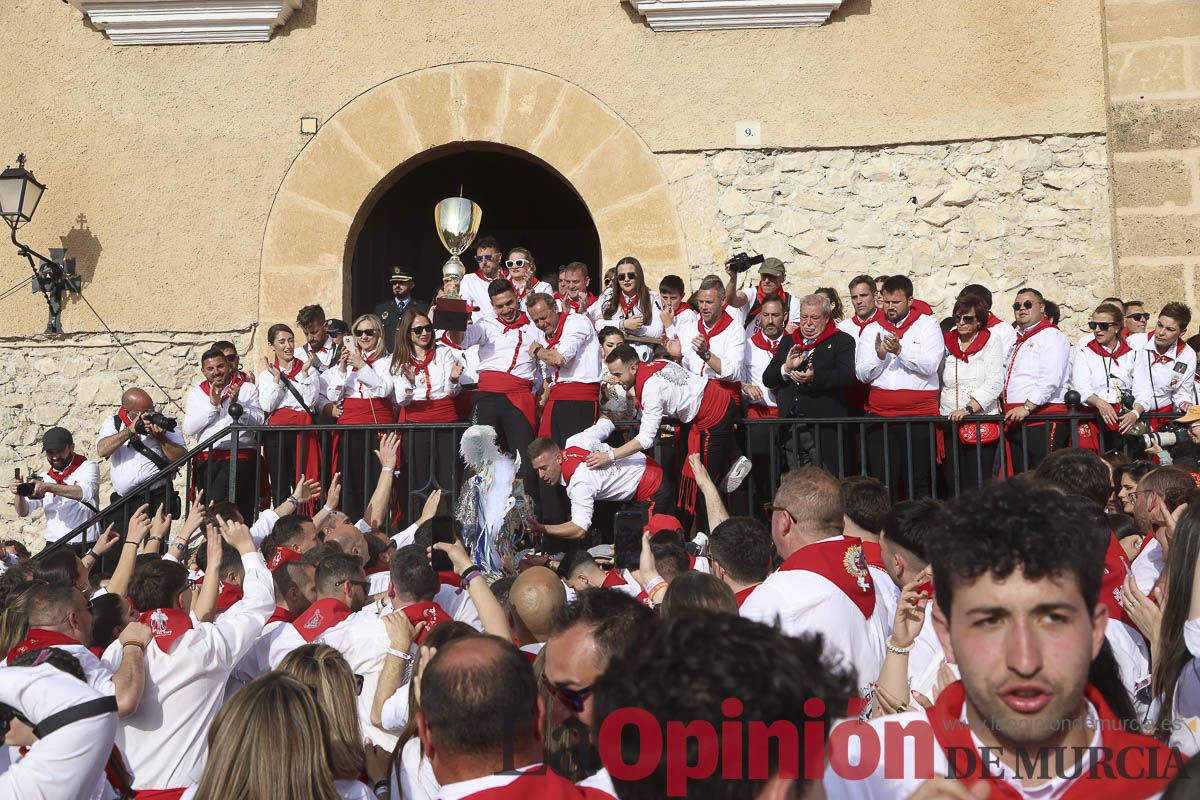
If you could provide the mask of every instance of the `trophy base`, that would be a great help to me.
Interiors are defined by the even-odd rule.
[[[432,319],[434,327],[441,330],[461,332],[466,330],[470,315],[466,301],[460,298],[452,298],[442,297],[437,300]]]

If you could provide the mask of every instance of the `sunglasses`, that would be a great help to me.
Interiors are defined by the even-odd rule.
[[[368,337],[378,335],[378,331],[375,329],[364,329],[360,330],[356,330],[354,334],[358,337]]]
[[[364,590],[368,590],[370,586],[370,582],[366,580],[347,579],[335,583],[335,588],[343,585],[344,584],[348,584],[352,586],[361,586]]]
[[[579,689],[572,689],[553,683],[543,675],[542,684],[545,690],[559,701],[565,708],[574,713],[582,713],[587,698],[593,693],[593,687],[589,686]]]
[[[499,254],[488,254],[486,255],[476,255],[474,259],[478,262],[491,261],[495,261],[499,260],[500,256]]]
[[[512,269],[514,267],[523,267],[530,262],[524,259],[511,259],[504,262],[506,268]]]
[[[1148,321],[1150,317],[1150,313],[1131,313],[1126,315],[1126,318],[1141,322],[1144,321]]]
[[[1034,305],[1033,301],[1027,300],[1023,302],[1014,302],[1012,306],[1014,311],[1031,309]]]
[[[627,273],[621,273],[617,274],[616,278],[621,281],[630,280],[636,280],[636,273],[632,272]]]
[[[431,325],[423,325],[419,326],[414,326],[409,330],[413,333],[419,335],[427,333],[431,333],[434,331],[434,327]]]
[[[1089,321],[1088,326],[1090,330],[1094,331],[1098,330],[1103,331],[1107,331],[1118,323],[1106,322]]]
[[[960,322],[971,323],[976,321],[977,317],[972,314],[965,314],[961,315],[954,315],[955,322]]]

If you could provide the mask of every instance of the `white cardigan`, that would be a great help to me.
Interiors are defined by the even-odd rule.
[[[969,399],[974,399],[982,408],[984,414],[990,415],[999,413],[998,400],[1004,385],[1004,346],[999,337],[992,334],[983,348],[965,363],[947,351],[941,370],[941,391],[939,399],[939,412],[944,416],[957,409],[965,407]]]

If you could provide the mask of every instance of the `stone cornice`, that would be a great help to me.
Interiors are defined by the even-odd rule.
[[[268,41],[276,28],[284,24],[295,10],[302,6],[304,0],[68,0],[96,28],[106,33],[115,45],[144,45],[255,42]]]
[[[821,26],[841,4],[843,0],[626,0],[642,15],[654,31],[673,31]]]

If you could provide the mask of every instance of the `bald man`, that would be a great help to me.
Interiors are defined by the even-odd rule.
[[[536,656],[550,634],[552,619],[566,603],[566,591],[562,580],[549,568],[537,565],[521,573],[515,580],[509,592],[508,599],[510,623],[522,651]]]
[[[341,524],[326,533],[324,541],[338,546],[344,553],[357,557],[365,568],[370,558],[366,537],[362,530],[351,524]]]
[[[141,503],[147,502],[152,517],[163,504],[176,519],[180,519],[180,500],[167,477],[156,478],[164,467],[184,455],[187,449],[179,429],[167,430],[142,418],[155,411],[154,401],[142,388],[132,387],[123,393],[119,409],[101,424],[96,444],[97,457],[110,460],[111,481],[114,489],[110,502],[132,494],[142,495],[142,499],[128,502],[119,519],[114,519],[123,533],[131,515]]]

